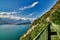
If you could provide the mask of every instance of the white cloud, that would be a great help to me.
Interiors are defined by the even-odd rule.
[[[24,10],[29,8],[33,8],[34,6],[38,4],[38,2],[34,2],[32,5],[26,6],[19,8],[19,10]]]
[[[20,18],[21,17],[11,15],[10,19],[12,19],[19,20]]]
[[[25,20],[29,20],[32,21],[36,19],[34,18],[27,18],[25,17],[21,18],[23,17],[19,18]]]
[[[22,19],[23,20],[27,20],[34,21],[36,19],[34,18],[30,18],[22,17],[11,15],[10,16],[6,15],[5,16],[1,15],[0,14],[0,18],[6,18],[18,20]]]
[[[28,7],[33,7],[38,4],[38,2],[34,2],[33,4]]]
[[[19,19],[27,20],[27,18],[26,17],[22,17]]]
[[[12,14],[16,14],[18,12],[11,12]]]
[[[26,16],[27,17],[32,16],[34,13],[32,13]]]
[[[18,12],[0,12],[0,18],[7,18],[19,20],[20,18],[16,16],[12,15]]]
[[[34,18],[26,18],[32,21],[34,21],[36,19]]]
[[[25,20],[36,20],[33,18],[26,18],[33,15],[33,13],[32,13],[25,17],[22,17],[14,15],[13,14],[18,13],[16,12],[0,12],[0,18],[6,18],[18,20],[20,19]],[[12,14],[12,15],[11,15],[11,14]]]
[[[18,13],[16,12],[0,12],[0,18],[6,18],[18,20],[20,19],[27,20],[27,18],[25,17],[14,16],[13,14]],[[32,15],[31,13],[30,15]]]
[[[0,14],[0,18],[6,18],[18,20],[20,19],[20,17],[11,15],[3,15],[5,16],[1,15]]]
[[[0,12],[0,15],[8,15],[18,13],[16,12]]]
[[[9,16],[5,15],[4,17],[4,15],[0,15],[0,18],[9,18]]]

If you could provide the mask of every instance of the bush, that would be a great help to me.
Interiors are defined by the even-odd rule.
[[[54,11],[50,16],[50,21],[56,24],[59,24],[60,26],[60,9],[58,9]]]

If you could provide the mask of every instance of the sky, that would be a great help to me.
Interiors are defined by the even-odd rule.
[[[28,20],[34,20],[38,18],[39,17],[44,14],[44,12],[48,11],[56,2],[58,0],[0,0],[0,18],[7,18],[19,20],[19,19]]]

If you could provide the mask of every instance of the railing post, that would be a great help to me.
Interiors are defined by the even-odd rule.
[[[51,22],[48,26],[48,40],[51,40],[51,32],[50,28]]]

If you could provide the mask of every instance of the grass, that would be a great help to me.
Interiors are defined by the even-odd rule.
[[[60,40],[57,35],[51,35],[51,40]]]

